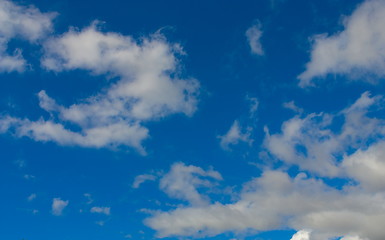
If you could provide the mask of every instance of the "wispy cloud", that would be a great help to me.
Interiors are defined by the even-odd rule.
[[[199,205],[205,205],[209,202],[207,198],[204,194],[199,193],[198,188],[207,188],[212,187],[215,181],[222,180],[222,176],[217,171],[211,170],[206,171],[201,168],[191,165],[187,166],[182,163],[174,163],[169,172],[160,179],[160,189],[166,193],[170,196],[178,199],[185,200],[194,206]]]
[[[257,22],[249,28],[247,30],[245,34],[252,54],[259,55],[263,55],[264,53],[261,42],[260,41],[261,38],[263,33],[261,29],[262,27],[261,23],[259,22]]]
[[[250,128],[242,129],[239,123],[239,121],[235,120],[230,128],[226,134],[222,136],[217,136],[220,140],[220,145],[222,149],[229,151],[231,150],[231,146],[239,144],[240,142],[244,142],[250,145],[253,141],[251,138],[251,134],[252,128]]]
[[[110,215],[110,207],[92,207],[90,210],[91,213],[97,213],[106,215]]]

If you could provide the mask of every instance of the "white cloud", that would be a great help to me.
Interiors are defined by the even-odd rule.
[[[124,145],[135,148],[141,153],[145,153],[142,143],[148,136],[148,129],[142,125],[146,122],[162,118],[171,114],[180,113],[190,116],[196,109],[199,84],[197,80],[190,78],[181,78],[179,72],[180,61],[177,56],[184,53],[178,44],[169,44],[162,35],[157,34],[137,41],[129,36],[124,36],[117,33],[105,33],[97,30],[97,22],[93,25],[80,31],[73,29],[59,37],[48,40],[45,44],[45,55],[42,60],[42,64],[49,70],[58,71],[81,69],[88,70],[94,75],[100,75],[118,78],[117,82],[113,83],[96,95],[83,99],[68,107],[60,105],[43,91],[39,92],[40,107],[48,112],[53,116],[52,120],[41,120],[34,121],[7,116],[3,116],[0,120],[0,132],[12,130],[17,137],[27,136],[37,141],[53,141],[61,145],[77,145],[85,147],[103,147]],[[72,131],[64,126],[70,124],[76,125],[81,131]]]
[[[253,54],[259,55],[263,55],[264,53],[260,40],[261,37],[263,33],[261,29],[261,25],[259,22],[248,28],[245,34],[252,53]]]
[[[294,234],[290,240],[310,240],[310,232],[306,230],[302,230],[298,231],[298,232]]]
[[[58,216],[62,215],[63,210],[68,206],[69,202],[68,200],[65,201],[60,198],[54,198],[52,203],[52,207],[51,211],[53,215]]]
[[[366,189],[374,192],[381,191],[385,191],[385,141],[381,141],[375,144],[374,144],[364,151],[360,149],[353,154],[344,158],[342,165],[346,170],[349,176],[356,180]]]
[[[182,163],[174,163],[167,174],[161,178],[160,183],[160,189],[167,193],[171,197],[179,199],[188,201],[192,205],[205,205],[209,203],[209,199],[198,191],[198,188],[209,188],[214,186],[213,180],[222,180],[221,175],[217,171],[211,170],[206,171],[201,168],[193,166],[192,165],[188,166]]]
[[[249,230],[264,231],[287,229],[301,230],[291,239],[322,240],[341,238],[346,239],[360,239],[381,240],[385,238],[385,232],[382,225],[385,220],[385,157],[385,141],[381,140],[385,137],[385,119],[370,117],[374,111],[383,110],[384,100],[381,96],[372,96],[366,92],[350,106],[334,114],[310,114],[304,117],[296,116],[282,124],[282,133],[272,134],[267,133],[265,143],[266,150],[285,165],[296,166],[309,173],[301,172],[294,177],[280,170],[264,169],[262,175],[244,184],[241,192],[229,203],[216,202],[211,204],[207,201],[200,205],[179,206],[167,212],[155,211],[152,216],[145,220],[145,224],[157,231],[158,237],[184,236],[206,237],[228,232],[242,233]],[[338,180],[342,186],[336,187],[326,184],[322,178],[326,176],[330,180]],[[183,189],[196,189],[190,181],[185,181]],[[175,169],[173,175],[183,174],[183,170]],[[171,198],[184,198],[176,195],[169,194]]]
[[[341,174],[341,170],[337,163],[337,159],[342,157],[348,147],[355,149],[366,146],[366,144],[371,138],[385,135],[385,120],[370,117],[366,114],[371,111],[378,110],[378,105],[383,103],[382,97],[371,97],[369,93],[365,92],[354,104],[336,114],[331,114],[321,113],[317,114],[313,113],[304,117],[296,116],[286,121],[282,125],[282,132],[270,135],[267,129],[264,142],[264,147],[274,156],[290,165],[298,165],[301,169],[313,172],[322,176],[335,177]],[[330,128],[335,118],[342,116],[344,120],[339,132],[335,133]]]
[[[180,207],[168,212],[156,212],[153,216],[146,219],[145,224],[157,231],[158,237],[183,236],[190,236],[201,237],[210,236],[230,231],[235,232],[242,232],[251,229],[259,231],[265,231],[291,228],[296,229],[312,229],[312,240],[322,240],[351,235],[364,236],[372,240],[380,240],[384,238],[385,234],[382,224],[385,220],[385,208],[383,204],[385,200],[385,193],[369,194],[357,187],[347,186],[341,190],[330,187],[321,180],[307,177],[304,173],[298,174],[295,178],[291,178],[288,174],[280,171],[267,170],[259,177],[245,184],[237,202],[226,204],[217,202],[212,205]]]
[[[381,77],[385,76],[385,47],[385,32],[383,27],[385,24],[385,2],[381,0],[367,0],[357,8],[350,17],[344,18],[344,30],[331,36],[321,35],[315,37],[313,47],[311,53],[311,60],[306,66],[306,70],[299,76],[300,82],[300,86],[305,87],[313,84],[314,77],[324,77],[328,74],[341,74],[346,75],[352,78],[363,78],[364,81],[374,77]]]
[[[25,6],[19,5],[7,0],[1,0],[0,5],[0,72],[11,72],[16,71],[21,72],[25,70],[27,66],[27,62],[22,55],[22,50],[17,48],[13,50],[13,54],[9,55],[8,42],[14,38],[19,38],[24,39],[32,43],[34,43],[45,36],[52,30],[52,20],[56,14],[52,13],[41,13],[35,6]]]
[[[101,214],[110,215],[110,207],[92,207],[90,210],[91,213],[97,213]]]
[[[138,175],[135,179],[132,185],[133,188],[139,188],[141,184],[147,181],[155,181],[157,178],[157,176],[149,174],[141,174],[143,175]]]
[[[244,142],[250,145],[251,145],[253,141],[251,138],[251,134],[252,128],[248,127],[247,126],[246,130],[241,129],[241,128],[238,121],[236,119],[226,134],[222,136],[217,136],[220,140],[220,145],[223,149],[228,151],[231,150],[230,146],[239,144],[240,142]]]

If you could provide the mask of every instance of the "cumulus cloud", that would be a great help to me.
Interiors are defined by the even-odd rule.
[[[310,62],[307,63],[305,71],[297,77],[300,79],[300,86],[304,87],[314,84],[313,79],[317,77],[324,77],[328,74],[339,74],[348,76],[352,78],[361,78],[364,80],[376,77],[381,77],[385,76],[385,44],[385,32],[383,28],[385,24],[385,2],[381,0],[367,0],[362,4],[353,12],[351,16],[344,19],[344,30],[331,36],[325,34],[314,37],[314,43],[311,52]]]
[[[248,28],[245,34],[249,45],[251,50],[251,53],[257,55],[263,55],[264,53],[260,40],[261,37],[263,33],[261,29],[261,25],[259,22]]]
[[[220,144],[221,148],[228,151],[231,150],[231,146],[239,144],[240,142],[244,142],[250,145],[252,144],[251,134],[252,128],[248,127],[244,130],[240,127],[239,121],[235,120],[230,128],[226,134],[218,137],[220,140]]]
[[[90,210],[91,213],[97,213],[101,214],[110,215],[110,207],[92,207]]]
[[[142,143],[149,135],[148,130],[143,124],[148,121],[157,120],[171,114],[180,113],[190,116],[196,109],[199,84],[197,80],[190,78],[181,78],[179,69],[180,63],[177,57],[184,53],[179,44],[169,44],[164,37],[158,34],[137,41],[129,36],[124,36],[117,33],[105,33],[98,30],[97,23],[80,31],[73,29],[61,36],[50,39],[45,44],[45,54],[42,60],[42,65],[49,70],[60,72],[61,71],[80,69],[87,70],[92,74],[118,78],[117,82],[113,83],[96,95],[81,100],[69,106],[63,106],[59,104],[44,91],[38,93],[40,107],[51,114],[52,118],[48,120],[40,119],[35,121],[7,116],[0,117],[0,132],[12,130],[16,137],[26,136],[38,141],[52,141],[62,145],[76,145],[86,147],[103,147],[124,145],[135,148],[141,153],[145,153]],[[64,126],[72,125],[81,130],[74,131]]]
[[[65,201],[60,198],[54,198],[52,204],[51,211],[53,215],[58,216],[62,215],[63,210],[68,206],[69,202],[68,200]]]
[[[261,231],[277,230],[290,228],[295,229],[312,229],[312,240],[323,240],[350,235],[363,236],[373,240],[382,240],[385,234],[381,223],[385,220],[384,207],[385,193],[367,194],[356,187],[349,186],[344,189],[338,190],[327,185],[321,180],[307,177],[303,172],[292,178],[286,172],[268,170],[260,177],[256,178],[245,184],[237,202],[227,204],[217,203],[204,206],[192,206],[182,207],[166,212],[158,212],[145,220],[146,224],[157,231],[158,237],[181,236],[194,236],[199,237],[210,236],[230,231],[241,232],[250,229]],[[300,237],[299,233],[295,239]]]
[[[385,140],[385,119],[370,117],[373,112],[383,109],[384,102],[382,96],[372,96],[365,91],[353,104],[334,114],[321,113],[295,117],[282,124],[282,133],[272,134],[267,133],[265,143],[266,150],[280,161],[290,166],[294,165],[303,170],[292,176],[282,170],[265,168],[261,175],[243,184],[242,191],[228,203],[215,202],[208,204],[179,206],[169,211],[155,211],[144,223],[156,231],[159,237],[182,236],[207,237],[231,231],[237,233],[246,232],[251,229],[257,231],[266,231],[288,229],[294,229],[298,231],[291,239],[321,240],[341,238],[346,239],[362,239],[379,240],[384,239],[385,235],[382,224],[385,220],[385,187],[383,183],[385,179]],[[323,177],[341,182],[341,186],[337,187],[328,184]],[[193,190],[194,186],[189,180],[185,182]],[[177,171],[183,172],[176,168],[173,174],[177,176]],[[182,198],[169,193],[170,197]],[[189,189],[185,185],[182,189]]]
[[[350,156],[346,156],[343,160],[342,165],[350,176],[358,181],[364,188],[373,192],[381,191],[385,191],[385,141],[379,141],[378,143],[371,145],[368,149],[364,150],[360,149]]]
[[[56,14],[52,13],[43,13],[33,6],[25,6],[19,5],[7,0],[1,0],[0,3],[0,58],[0,72],[11,72],[16,71],[21,72],[25,70],[27,66],[27,62],[22,55],[22,50],[19,48],[14,49],[12,54],[9,54],[8,43],[15,38],[23,39],[33,43],[41,39],[49,33],[52,29],[52,20]]]
[[[160,189],[166,193],[171,197],[178,199],[184,200],[188,202],[192,205],[206,205],[209,203],[209,199],[198,191],[198,188],[209,188],[214,186],[214,180],[222,180],[222,176],[217,171],[211,170],[206,171],[201,168],[191,165],[187,166],[182,163],[174,163],[169,172],[160,179]]]
[[[347,148],[351,148],[356,149],[360,147],[365,147],[367,142],[376,137],[384,136],[385,132],[385,120],[367,116],[369,113],[378,111],[381,105],[383,105],[383,100],[381,96],[371,97],[369,92],[364,92],[361,96],[354,104],[336,114],[318,113],[312,113],[306,116],[302,117],[298,115],[284,122],[282,125],[281,133],[270,134],[267,128],[264,143],[265,148],[274,156],[290,165],[297,165],[302,169],[315,173],[321,176],[335,177],[341,174],[341,169],[338,165],[337,160],[343,157]],[[338,117],[344,120],[339,132],[332,131],[331,127]]]
[[[305,230],[301,230],[299,231],[293,235],[291,239],[289,240],[310,240],[310,232]]]

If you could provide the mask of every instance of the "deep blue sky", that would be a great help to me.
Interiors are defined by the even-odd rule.
[[[1,202],[0,239],[31,240],[77,240],[154,239],[158,237],[169,239],[225,239],[302,240],[295,233],[301,230],[311,233],[310,239],[380,240],[385,234],[379,227],[370,232],[365,226],[357,227],[341,215],[338,206],[345,206],[347,195],[352,206],[342,210],[370,223],[376,219],[383,219],[385,209],[378,209],[379,217],[359,206],[372,203],[371,195],[378,196],[376,203],[384,203],[385,186],[373,184],[385,179],[383,172],[369,172],[384,167],[382,144],[385,135],[384,94],[385,36],[385,19],[384,1],[329,0],[153,1],[124,1],[120,0],[98,1],[51,0],[17,1],[0,0],[0,10],[11,17],[0,21],[0,90],[0,182]],[[171,69],[162,69],[150,77],[155,89],[163,89],[164,83],[157,80],[166,77],[175,88],[158,91],[148,118],[140,118],[130,111],[139,103],[155,96],[151,93],[134,98],[135,92],[119,97],[108,91],[116,84],[145,81],[145,75],[171,58],[175,60]],[[97,137],[88,136],[86,131],[110,126],[115,123],[137,124],[149,132],[139,140],[145,152],[127,141],[113,138],[107,144],[91,145]],[[123,56],[131,51],[124,43],[115,48],[103,41],[106,36],[136,46],[145,50],[151,48],[142,43],[149,40],[168,50],[166,56],[155,56],[160,61],[147,62],[145,53],[136,54],[132,63],[114,59],[122,51]],[[99,34],[87,40],[104,42],[94,46],[107,51],[85,63],[72,61],[78,56],[87,56],[84,46],[70,53],[71,47],[91,44],[78,36],[88,30]],[[124,110],[104,121],[91,112],[89,102],[99,106],[104,99],[125,106]],[[218,204],[225,209],[246,202],[250,209],[240,207],[240,220],[234,223],[225,219],[236,219],[238,214],[214,212],[215,224],[205,223],[208,216],[200,215],[199,211],[209,212]],[[63,140],[64,134],[49,130],[38,136],[35,126],[48,123],[54,123],[83,140]],[[332,219],[346,219],[345,226],[331,227],[306,220],[324,212],[333,214]],[[19,48],[27,65],[18,70],[3,66],[2,60],[17,53]],[[67,109],[85,102],[86,123],[77,123],[74,117],[65,117]],[[297,187],[276,188],[280,178],[265,179],[269,172],[285,174]],[[43,18],[50,23],[32,40],[33,30],[20,21],[23,17],[40,25]],[[253,40],[261,46],[263,54],[253,52],[246,32],[253,27],[262,34]],[[159,103],[162,109],[157,112],[154,108],[159,101],[173,94],[165,90],[180,91],[183,97],[175,98],[179,106],[172,110],[173,102]],[[199,82],[193,91],[195,103],[186,103],[187,90],[176,84]],[[284,200],[295,194],[308,202],[312,195],[317,199],[309,206],[298,201],[298,209]],[[47,111],[38,95],[42,90],[58,104]],[[291,120],[301,120],[297,128],[288,133],[284,129]],[[300,74],[307,71],[310,75],[308,86],[301,85]],[[56,62],[59,70],[43,64],[47,58]],[[357,100],[372,103],[348,110]],[[316,181],[323,186],[311,193],[311,181]],[[175,216],[174,212],[186,210],[192,215]],[[306,174],[308,182],[298,183],[301,173]],[[174,50],[174,43],[184,49],[182,54]],[[133,137],[119,130],[113,136],[121,134],[128,139]],[[317,52],[326,53],[326,57],[317,59]],[[177,228],[180,221],[186,221],[186,227]],[[264,195],[271,206],[262,204]],[[138,184],[141,175],[148,180]],[[271,216],[279,216],[279,220],[269,220]],[[72,34],[75,41],[65,41]],[[375,176],[373,181],[362,176]],[[266,184],[254,184],[258,179]],[[107,107],[95,113],[112,109]],[[169,221],[165,227],[160,221]],[[287,211],[280,209],[287,204]],[[170,218],[163,218],[168,211]],[[187,107],[195,108],[188,113]]]

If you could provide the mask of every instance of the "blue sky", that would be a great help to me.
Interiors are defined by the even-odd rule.
[[[53,0],[19,1],[0,0],[0,182],[1,202],[0,239],[22,240],[201,239],[224,240],[381,240],[385,238],[383,223],[385,219],[385,84],[385,2],[381,0],[348,0],[172,1],[93,1]]]

